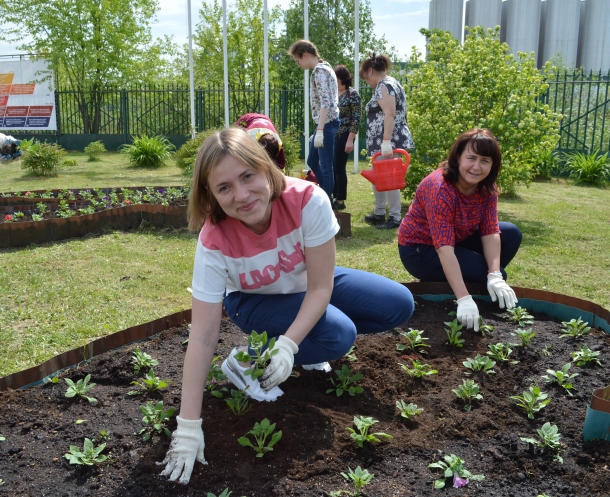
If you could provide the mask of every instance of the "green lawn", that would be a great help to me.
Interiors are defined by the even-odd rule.
[[[185,289],[190,285],[196,235],[185,231],[143,229],[129,233],[117,232],[20,249],[0,250],[0,377],[38,364],[56,354],[85,344],[95,338],[190,307],[190,296]],[[564,181],[555,180],[520,189],[520,198],[512,200],[500,199],[500,219],[516,223],[524,233],[523,244],[516,258],[508,268],[509,284],[551,291],[590,300],[610,309],[607,278],[610,273],[610,190],[570,186]],[[169,160],[166,167],[151,172],[129,168],[124,157],[117,154],[106,154],[101,162],[88,163],[83,154],[70,154],[79,164],[62,170],[57,178],[37,179],[23,176],[19,163],[0,166],[0,192],[35,189],[184,184],[179,170]],[[370,271],[404,282],[413,280],[401,265],[397,252],[396,231],[377,230],[364,223],[362,218],[372,210],[373,198],[369,183],[359,175],[349,174],[347,207],[352,217],[352,238],[337,240],[337,264]]]

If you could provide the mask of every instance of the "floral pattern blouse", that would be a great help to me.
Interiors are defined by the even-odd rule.
[[[384,113],[378,102],[382,97],[382,88],[385,87],[389,95],[395,96],[396,105],[396,112],[393,133],[391,139],[391,144],[394,149],[413,149],[415,146],[409,129],[406,120],[406,97],[401,84],[393,77],[387,76],[380,81],[374,91],[370,101],[367,104],[365,110],[367,117],[366,144],[367,148],[367,153],[370,157],[375,153],[381,151],[381,144],[383,140],[384,122]]]
[[[316,65],[310,76],[310,100],[312,112],[312,117],[315,123],[319,123],[320,113],[321,108],[328,108],[327,122],[335,120],[339,118],[338,101],[338,89],[336,76],[332,67],[328,62],[323,61]]]
[[[351,132],[357,134],[359,130],[361,119],[361,98],[357,91],[354,88],[350,87],[340,96],[338,101],[340,126],[336,135],[340,135],[347,132]]]

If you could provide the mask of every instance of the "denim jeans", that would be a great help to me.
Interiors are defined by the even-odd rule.
[[[315,175],[319,185],[327,194],[331,198],[334,186],[334,170],[333,166],[335,137],[340,124],[339,118],[334,120],[326,123],[323,129],[323,147],[319,148],[314,147],[315,136],[318,132],[317,128],[311,139],[308,160],[308,165]]]
[[[295,356],[295,364],[314,364],[341,358],[346,354],[354,343],[357,334],[366,334],[386,331],[403,324],[411,317],[414,307],[413,297],[410,291],[401,284],[375,274],[348,268],[336,267],[334,273],[334,286],[329,304],[325,312],[299,346],[299,351]],[[272,295],[233,292],[225,296],[224,306],[229,318],[246,333],[266,331],[269,338],[284,334],[297,316],[306,292],[292,294]]]
[[[346,170],[346,166],[349,155],[350,154],[345,152],[345,148],[350,132],[349,130],[341,134],[336,135],[334,150],[334,159],[333,163],[334,173],[334,183],[333,194],[335,199],[344,201],[347,197],[347,184],[348,182]]]

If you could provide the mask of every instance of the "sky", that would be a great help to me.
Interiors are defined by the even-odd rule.
[[[399,55],[405,60],[410,53],[413,45],[417,46],[420,52],[425,53],[425,39],[418,32],[421,27],[428,27],[429,7],[430,0],[370,0],[375,28],[375,34],[379,37],[384,34],[390,45],[395,46]],[[188,39],[187,8],[187,0],[159,0],[160,9],[157,15],[158,22],[152,26],[152,33],[155,38],[165,35],[173,35],[174,41],[180,44],[186,43]],[[17,50],[16,46],[0,41],[0,55],[11,55],[24,53]],[[198,13],[202,0],[191,0],[193,30],[198,18]],[[290,0],[268,0],[268,8],[278,5],[286,7],[290,4]],[[231,0],[227,0],[227,4],[231,5]]]

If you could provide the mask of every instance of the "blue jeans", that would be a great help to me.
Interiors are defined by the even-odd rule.
[[[378,275],[348,268],[336,267],[334,274],[334,286],[330,302],[326,310],[319,320],[299,346],[299,351],[295,356],[295,364],[314,364],[341,358],[346,354],[354,343],[357,335],[382,332],[404,324],[412,315],[414,307],[413,297],[410,291],[403,285]],[[305,292],[292,294],[266,295],[238,292],[233,292],[225,296],[224,306],[228,316],[240,328],[248,334],[253,330],[261,333],[265,330],[269,338],[284,334],[296,317],[305,296]]]
[[[416,244],[417,245],[398,246],[399,254],[404,267],[412,275],[422,281],[431,282],[447,282],[438,254],[432,245]],[[483,284],[487,283],[488,266],[483,254],[483,249],[480,235],[478,230],[474,234],[454,246],[454,251],[459,264],[464,282]],[[518,227],[511,223],[505,222],[499,222],[501,232],[500,236],[501,242],[500,267],[504,280],[508,279],[505,268],[515,256],[519,248],[522,239],[522,235]]]
[[[331,198],[334,186],[334,167],[333,169],[335,139],[340,123],[339,119],[334,120],[326,123],[323,129],[323,147],[319,148],[314,147],[315,136],[318,132],[317,128],[310,142],[310,146],[308,158],[308,165],[315,175],[319,185],[327,194]]]

